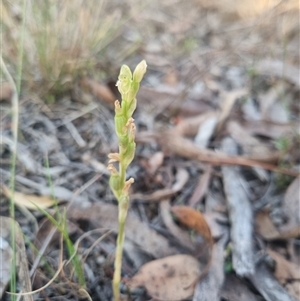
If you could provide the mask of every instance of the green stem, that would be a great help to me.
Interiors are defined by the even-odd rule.
[[[119,286],[121,279],[122,255],[123,257],[123,248],[125,236],[125,221],[126,217],[126,213],[124,217],[120,216],[119,217],[119,231],[117,239],[116,253],[115,260],[115,268],[113,280],[113,287],[114,301],[120,301],[120,295]],[[121,203],[119,203],[119,208],[120,212],[124,210]]]

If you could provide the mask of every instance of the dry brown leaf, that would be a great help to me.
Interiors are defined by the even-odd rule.
[[[211,249],[212,247],[214,242],[213,241],[213,237],[212,237],[210,229],[206,221],[201,212],[197,211],[196,210],[186,206],[174,206],[171,208],[171,212],[178,218],[181,223],[190,228],[194,229],[198,233],[203,236],[203,237],[209,245]]]
[[[112,105],[116,99],[115,95],[112,92],[109,88],[108,86],[91,79],[85,78],[81,81],[81,85],[85,88],[89,89],[93,95],[94,95],[98,98],[103,100],[108,103]]]
[[[281,236],[271,220],[269,214],[269,212],[265,211],[258,211],[255,217],[255,222],[256,230],[264,239],[268,240],[279,239],[277,238]]]
[[[10,198],[13,196],[15,204],[22,207],[25,207],[32,210],[38,210],[38,208],[44,209],[52,206],[55,204],[55,200],[48,196],[41,196],[25,194],[18,192],[14,192],[14,195],[12,192],[7,186],[3,185],[2,188],[3,188],[3,192],[6,197]]]
[[[203,263],[204,267],[201,272],[201,273],[194,284],[207,275],[211,267],[213,250],[214,242],[210,229],[204,217],[201,212],[195,210],[195,209],[185,206],[172,206],[171,211],[178,219],[182,224],[196,231],[203,239],[199,241],[197,236],[195,236],[195,254],[199,260]]]
[[[196,211],[196,210],[186,206],[175,206],[171,208],[171,212],[175,215],[182,224],[196,231],[204,240],[204,241],[195,236],[194,240],[195,246],[195,253],[200,260],[206,264],[205,268],[202,273],[200,278],[205,276],[209,270],[211,263],[212,256],[212,252],[214,241],[209,227],[204,217],[201,212]]]
[[[197,259],[190,255],[174,255],[149,262],[142,267],[136,275],[129,279],[127,283],[131,289],[141,286],[145,287],[149,295],[158,300],[167,301],[183,300],[193,295],[194,289],[194,285],[193,285],[200,275],[201,267]]]
[[[275,275],[278,280],[283,284],[284,284],[289,280],[295,280],[300,281],[300,270],[298,266],[284,258],[281,254],[270,249],[266,250],[270,256],[275,260],[276,264],[275,271]],[[299,292],[300,294],[300,289]]]
[[[283,229],[285,230],[280,229],[280,238],[285,239],[297,238],[300,237],[300,225],[295,225],[297,226],[290,227],[287,229]]]
[[[266,250],[270,256],[274,259],[276,263],[275,270],[275,276],[282,285],[284,285],[290,294],[299,300],[300,298],[300,271],[299,266],[287,260],[280,254],[270,249]]]

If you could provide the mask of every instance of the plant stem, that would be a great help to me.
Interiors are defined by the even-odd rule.
[[[123,208],[121,203],[119,203],[119,213],[120,211],[119,220],[119,231],[117,239],[116,253],[115,262],[115,268],[113,280],[113,287],[114,301],[120,301],[120,297],[119,286],[121,278],[122,257],[123,253],[123,248],[125,236],[125,223],[127,212],[124,216],[124,208]]]

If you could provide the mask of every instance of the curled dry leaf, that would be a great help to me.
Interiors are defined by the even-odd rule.
[[[201,267],[197,259],[190,255],[174,255],[149,262],[142,267],[136,275],[127,281],[128,286],[132,289],[141,286],[145,287],[149,295],[158,300],[167,300],[172,301],[185,299],[193,295],[195,281],[200,277]]]
[[[9,198],[13,197],[14,199],[15,204],[22,207],[25,207],[32,210],[38,210],[38,208],[44,209],[52,206],[55,204],[55,200],[48,196],[41,196],[25,194],[18,192],[16,192],[12,193],[12,192],[7,186],[3,185],[2,187],[4,195]]]
[[[212,237],[210,229],[206,221],[201,212],[197,211],[196,210],[186,206],[174,206],[171,208],[171,212],[178,218],[181,223],[188,227],[193,229],[202,236],[209,245],[211,249],[212,247],[214,242],[213,241],[213,237]]]
[[[214,240],[211,233],[210,229],[204,217],[201,212],[195,210],[195,209],[185,206],[172,206],[171,211],[178,219],[182,224],[196,231],[205,240],[199,240],[197,236],[195,236],[195,254],[198,259],[203,262],[205,266],[201,274],[197,280],[201,279],[206,275],[209,270],[211,265]]]

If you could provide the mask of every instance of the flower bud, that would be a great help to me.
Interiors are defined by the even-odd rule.
[[[117,116],[123,115],[123,111],[120,103],[119,100],[116,100],[114,104],[115,108],[115,112]]]
[[[110,164],[115,162],[119,162],[120,160],[120,154],[118,153],[112,153],[108,154],[109,161],[108,163]]]
[[[133,81],[139,83],[141,82],[145,73],[146,73],[147,65],[145,60],[142,60],[136,67],[133,74]]]
[[[128,93],[131,87],[132,79],[132,73],[130,69],[127,65],[123,65],[121,68],[117,83],[116,84],[117,87],[122,96]]]

